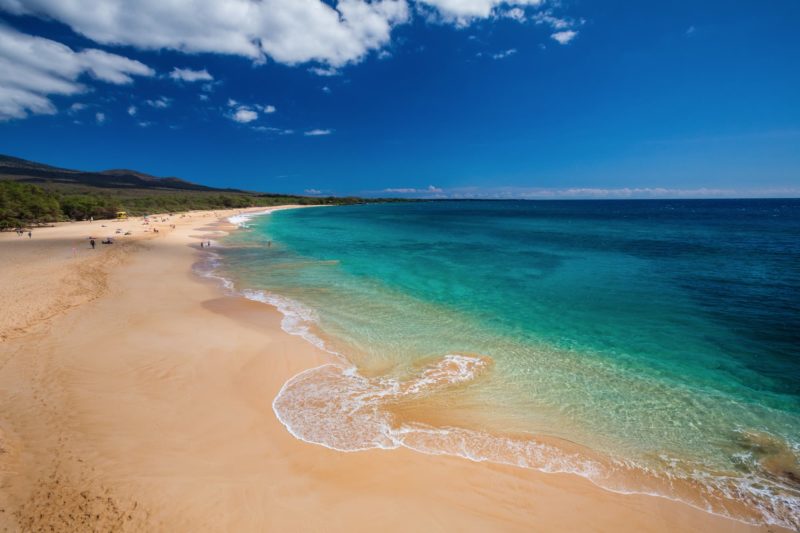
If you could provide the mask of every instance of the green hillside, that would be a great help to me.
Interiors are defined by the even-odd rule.
[[[0,229],[9,229],[22,226],[40,225],[63,220],[73,220],[113,218],[117,211],[125,211],[132,215],[205,209],[238,208],[292,204],[314,205],[360,203],[366,200],[350,197],[311,197],[252,192],[235,189],[223,189],[204,186],[173,177],[161,178],[130,170],[111,170],[99,172],[89,172],[60,168],[0,154]]]

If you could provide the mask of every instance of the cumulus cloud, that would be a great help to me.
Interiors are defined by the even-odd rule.
[[[556,32],[551,35],[551,38],[558,42],[559,44],[564,45],[568,44],[571,41],[577,36],[578,32],[573,30],[567,30],[563,31]]]
[[[242,123],[249,123],[254,121],[258,119],[258,113],[252,109],[245,106],[241,106],[236,109],[236,111],[231,115],[231,119],[237,122]]]
[[[205,69],[200,70],[184,69],[176,67],[170,72],[169,77],[177,81],[190,82],[207,81],[211,81],[215,78]]]
[[[379,51],[390,42],[393,28],[410,21],[412,6],[440,21],[464,26],[478,19],[506,17],[523,22],[528,8],[540,8],[545,0],[340,0],[333,2],[322,0],[185,0],[136,0],[0,0],[0,9],[16,15],[30,15],[59,21],[81,34],[101,44],[132,46],[142,49],[170,49],[188,53],[213,53],[244,56],[259,64],[269,58],[284,64],[315,62],[321,65],[310,70],[317,75],[336,75],[338,67],[359,61],[372,51]],[[182,76],[210,75],[206,72],[176,69],[169,75],[184,81],[197,81]]]
[[[77,52],[59,42],[22,33],[0,23],[0,104],[0,121],[25,117],[31,114],[56,114],[56,107],[48,96],[55,95],[67,96],[85,92],[88,88],[78,80],[87,75],[101,81],[118,85],[133,83],[133,76],[154,76],[154,71],[142,63],[122,56],[95,49],[88,49]],[[0,7],[6,0],[0,0]]]
[[[130,116],[132,116],[136,115],[137,111],[137,110],[136,106],[132,105],[128,107],[127,111]]]
[[[434,8],[441,19],[447,22],[454,22],[463,26],[476,19],[485,19],[494,15],[507,16],[521,21],[525,19],[523,8],[530,6],[540,6],[544,0],[420,0],[419,3]],[[501,7],[508,8],[502,12],[496,12]]]
[[[269,57],[280,63],[291,64],[316,61],[333,66],[340,66],[360,59],[372,50],[378,49],[389,42],[392,26],[407,21],[409,14],[407,0],[340,0],[334,7],[321,0],[228,0],[224,2],[217,0],[138,0],[134,2],[127,0],[81,0],[0,0],[0,8],[17,15],[31,15],[54,19],[67,24],[75,31],[99,43],[111,45],[129,45],[144,49],[171,49],[192,53],[217,53],[244,56],[259,62]]]
[[[97,112],[95,115],[96,123],[100,124],[104,123],[106,120],[106,116],[105,114],[101,112]]]
[[[245,124],[255,121],[259,118],[259,112],[266,114],[271,114],[277,111],[276,107],[272,105],[250,104],[243,104],[229,97],[227,102],[227,106],[234,109],[227,115],[234,121]],[[268,128],[264,126],[257,126],[252,129],[259,131],[267,131],[278,130],[275,128]]]
[[[313,129],[304,132],[305,137],[306,136],[324,136],[329,135],[333,132],[329,129]]]

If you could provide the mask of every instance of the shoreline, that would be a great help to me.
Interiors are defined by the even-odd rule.
[[[41,286],[27,297],[48,300],[28,314],[23,327],[17,318],[1,315],[3,331],[13,331],[0,341],[5,354],[0,361],[0,477],[0,524],[10,529],[106,527],[127,530],[258,530],[269,529],[330,530],[407,529],[414,526],[437,531],[605,529],[639,531],[698,530],[767,531],[660,497],[616,494],[600,488],[585,479],[402,449],[341,453],[295,439],[272,413],[272,398],[295,375],[330,361],[331,357],[300,338],[282,331],[278,309],[240,297],[221,295],[217,284],[205,282],[191,270],[198,259],[196,240],[224,230],[229,214],[197,213],[173,230],[136,238],[96,257],[63,255],[85,226],[36,230],[32,241],[43,240],[36,252],[0,235],[5,258],[1,264],[13,279],[22,278],[21,287],[0,286],[4,299],[21,308],[27,288]]]
[[[275,416],[295,438],[307,443],[346,453],[370,450],[396,450],[402,448],[426,455],[446,455],[474,462],[507,465],[546,474],[574,475],[586,479],[598,488],[615,494],[648,496],[666,499],[714,515],[757,527],[762,523],[758,510],[707,488],[696,486],[696,480],[656,475],[632,466],[622,467],[616,460],[582,444],[546,435],[490,433],[477,426],[471,428],[461,427],[416,425],[403,427],[397,431],[387,430],[388,420],[380,425],[384,427],[375,432],[374,421],[365,420],[355,429],[383,440],[382,444],[370,439],[354,448],[351,443],[342,445],[333,441],[329,429],[320,434],[313,429],[294,427],[291,411],[298,410],[298,401],[284,400],[298,380],[313,382],[306,394],[315,397],[329,383],[331,372],[340,372],[344,376],[359,376],[358,367],[343,354],[327,348],[337,343],[322,333],[309,333],[308,326],[314,328],[313,309],[302,311],[305,305],[269,291],[242,288],[235,293],[248,299],[269,305],[284,314],[283,330],[290,335],[296,335],[333,356],[331,361],[319,367],[309,368],[294,376],[285,383],[272,403]],[[319,410],[319,419],[338,420],[337,427],[347,425],[349,419],[357,417],[361,409],[349,407],[345,417],[341,406],[339,411]],[[466,372],[479,372],[492,362],[478,357],[451,354],[444,357],[443,364],[450,358],[461,359],[463,364],[476,366]],[[330,390],[327,405],[337,404],[335,399],[346,392]],[[234,280],[216,274],[212,276],[220,279],[226,288],[235,287]],[[287,327],[286,320],[297,320],[298,306],[301,310],[299,323]],[[254,213],[240,217],[243,224],[262,213]],[[788,527],[769,522],[765,527]],[[314,374],[319,374],[321,382],[314,383]],[[304,402],[299,411],[308,412]],[[372,392],[379,397],[389,392]],[[359,383],[353,383],[351,387],[358,387]]]

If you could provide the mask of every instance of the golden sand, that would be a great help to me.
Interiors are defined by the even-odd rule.
[[[662,498],[609,493],[574,475],[551,474],[402,450],[343,453],[295,440],[277,420],[270,404],[284,383],[300,371],[328,362],[328,355],[280,330],[280,314],[266,305],[223,294],[216,285],[193,274],[199,239],[214,239],[232,226],[213,224],[232,212],[197,212],[156,225],[160,233],[144,232],[142,221],[75,223],[34,230],[32,239],[0,233],[0,528],[11,531],[468,531],[765,531]],[[91,251],[86,237],[114,235],[117,227],[131,229],[133,235]]]

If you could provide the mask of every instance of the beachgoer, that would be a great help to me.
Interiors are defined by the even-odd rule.
[[[90,244],[93,250],[96,246],[96,243],[94,239],[90,239]]]
[[[28,233],[29,239],[32,238],[32,233],[30,230]]]
[[[204,247],[204,243],[205,242],[201,241],[200,246],[202,248]]]

